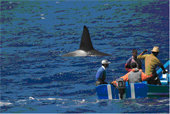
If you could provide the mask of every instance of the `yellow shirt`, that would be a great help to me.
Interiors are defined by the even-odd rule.
[[[157,57],[152,54],[147,54],[143,55],[140,55],[136,58],[141,59],[145,59],[145,74],[148,75],[155,74],[156,72],[156,67],[161,65],[161,63]]]

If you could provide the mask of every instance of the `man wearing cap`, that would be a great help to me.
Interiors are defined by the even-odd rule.
[[[96,86],[100,85],[101,84],[107,84],[107,82],[105,82],[106,76],[106,69],[109,65],[111,63],[107,60],[102,60],[101,63],[102,65],[98,70],[96,74]]]
[[[147,54],[143,55],[146,51],[147,53],[147,50],[144,51],[136,58],[141,59],[145,59],[145,74],[148,75],[152,75],[152,76],[147,82],[148,84],[161,85],[160,80],[157,73],[156,72],[156,67],[158,66],[162,68],[164,74],[165,73],[166,73],[165,69],[163,65],[157,57],[157,56],[159,53],[159,47],[156,46],[155,45],[151,51],[153,52],[151,54]]]

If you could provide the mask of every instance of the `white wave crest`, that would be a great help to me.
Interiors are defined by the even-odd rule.
[[[8,106],[13,104],[9,102],[1,102],[0,100],[0,106]]]
[[[157,101],[161,103],[162,102],[166,102],[170,100],[168,99],[165,99]]]
[[[35,100],[35,98],[31,97],[29,97],[29,100]]]
[[[54,100],[61,101],[65,101],[69,99],[56,98],[37,98],[38,101],[45,100]]]

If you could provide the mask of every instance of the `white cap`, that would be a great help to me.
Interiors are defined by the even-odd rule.
[[[101,64],[109,64],[112,63],[107,60],[103,60],[102,59]]]

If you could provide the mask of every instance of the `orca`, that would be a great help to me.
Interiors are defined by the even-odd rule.
[[[110,54],[105,54],[107,53],[100,52],[95,49],[94,48],[92,44],[89,32],[87,27],[85,26],[84,26],[82,35],[81,40],[80,46],[79,49],[72,52],[67,53],[61,56],[66,57],[71,57],[86,56],[110,56]]]

